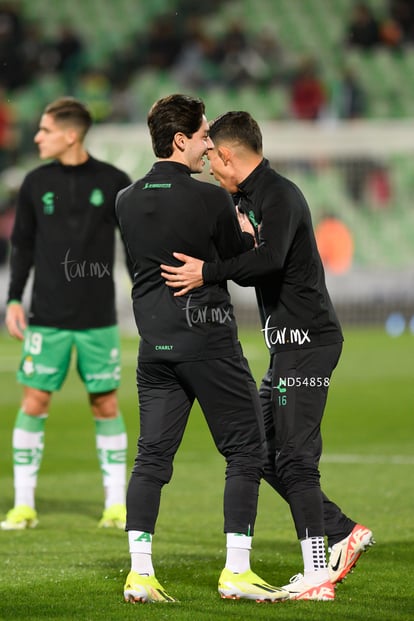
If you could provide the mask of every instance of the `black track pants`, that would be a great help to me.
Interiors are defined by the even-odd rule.
[[[170,481],[172,474],[173,460],[182,439],[190,411],[195,399],[199,402],[216,446],[226,461],[226,476],[224,494],[224,532],[233,532],[253,535],[256,516],[259,484],[263,473],[265,457],[264,429],[257,389],[246,360],[241,355],[227,358],[178,363],[139,363],[137,373],[140,413],[140,436],[138,440],[138,451],[127,492],[127,530],[140,530],[153,533],[158,515],[162,486]]]
[[[341,509],[320,490],[319,477],[319,462],[322,445],[320,426],[325,406],[331,376],[341,353],[342,344],[313,349],[299,350],[278,354],[272,357],[269,369],[262,381],[259,392],[264,420],[267,446],[267,457],[264,478],[285,500],[289,501],[299,540],[307,536],[326,534],[330,546],[348,535],[356,523],[342,513]],[[320,520],[321,509],[323,516],[323,531]]]

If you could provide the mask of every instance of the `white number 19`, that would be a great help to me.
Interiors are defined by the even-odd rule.
[[[28,332],[25,343],[25,350],[31,354],[35,355],[40,353],[42,348],[42,334],[37,332]]]

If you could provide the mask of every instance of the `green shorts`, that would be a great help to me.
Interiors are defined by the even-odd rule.
[[[88,393],[98,393],[111,391],[119,386],[121,370],[120,355],[120,340],[118,326],[114,326],[85,330],[65,330],[31,325],[26,330],[21,363],[17,375],[17,379],[21,384],[41,390],[52,392],[60,389],[66,377],[71,364],[72,352],[76,349],[77,359],[77,370],[86,387]]]

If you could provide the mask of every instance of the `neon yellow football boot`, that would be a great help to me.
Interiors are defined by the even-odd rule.
[[[98,528],[113,528],[124,529],[126,521],[126,506],[123,504],[114,504],[104,510],[102,517],[98,524]]]
[[[249,599],[258,602],[272,602],[272,603],[289,599],[289,593],[278,587],[270,585],[252,571],[250,569],[240,574],[234,573],[225,568],[222,572],[219,579],[218,590],[222,598],[235,599]]]
[[[124,588],[124,597],[125,601],[133,603],[172,603],[178,601],[166,593],[164,589],[158,581],[155,576],[145,576],[131,570],[128,574]]]
[[[0,528],[3,530],[20,530],[37,527],[38,522],[36,510],[26,505],[20,505],[8,511],[5,520],[0,523]]]

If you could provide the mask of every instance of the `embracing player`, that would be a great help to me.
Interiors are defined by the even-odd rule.
[[[373,541],[371,530],[349,518],[321,491],[319,465],[322,449],[321,424],[332,374],[338,362],[342,349],[342,331],[326,287],[324,272],[313,232],[310,210],[303,195],[297,186],[271,168],[262,151],[262,135],[258,124],[247,112],[235,111],[221,115],[210,126],[210,136],[215,146],[209,150],[211,172],[220,184],[235,196],[241,214],[240,218],[244,229],[251,222],[251,232],[256,235],[258,247],[232,258],[205,262],[174,252],[174,256],[185,264],[180,267],[161,265],[168,285],[181,289],[176,295],[186,294],[195,287],[231,279],[245,286],[255,286],[265,341],[270,354],[269,369],[259,389],[266,431],[268,458],[264,478],[289,504],[302,552],[304,572],[294,576],[284,589],[289,591],[291,599],[329,600],[334,598],[334,585],[339,582],[351,571],[361,554]],[[325,550],[325,534],[331,551],[327,562]]]

